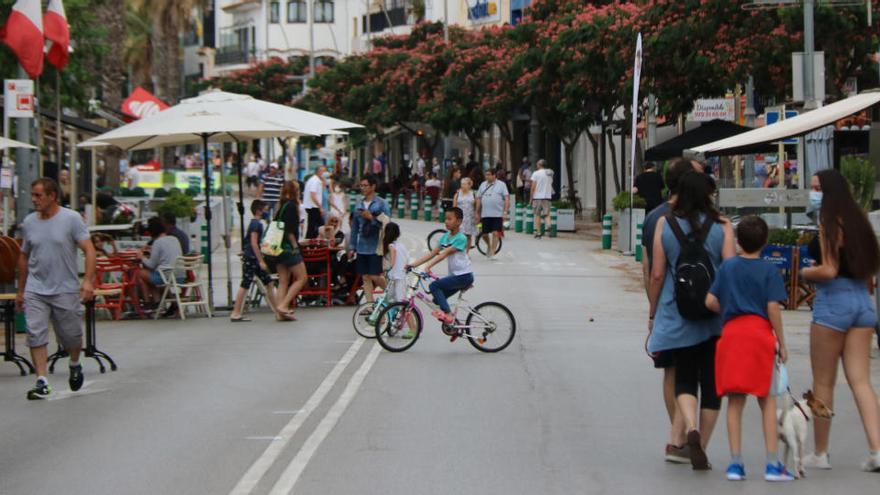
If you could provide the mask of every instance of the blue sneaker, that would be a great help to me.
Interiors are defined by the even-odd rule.
[[[765,472],[765,480],[771,482],[779,482],[792,481],[796,478],[786,470],[784,465],[780,462],[776,462],[775,464],[767,464]]]
[[[746,479],[744,467],[742,464],[732,462],[728,467],[726,473],[727,480],[732,481],[742,481]]]

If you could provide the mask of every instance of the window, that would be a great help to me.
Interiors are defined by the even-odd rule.
[[[307,6],[305,0],[288,0],[287,5],[287,23],[302,23],[307,22]]]
[[[269,11],[270,23],[276,24],[280,22],[280,5],[279,1],[271,1],[269,5]]]
[[[314,15],[314,22],[319,23],[334,23],[334,4],[333,0],[315,0],[313,6],[315,10]]]

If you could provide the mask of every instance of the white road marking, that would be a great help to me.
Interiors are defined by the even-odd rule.
[[[376,343],[360,367],[352,377],[337,401],[331,408],[311,435],[290,463],[270,492],[270,495],[286,495],[291,493],[300,476],[323,441],[330,433],[357,393],[366,376],[375,362],[381,349],[380,345]]]
[[[112,390],[106,387],[105,389],[90,389],[86,390],[82,389],[76,392],[68,390],[60,391],[51,394],[46,400],[51,401],[73,398],[80,396],[90,395],[108,391]]]
[[[281,440],[272,442],[242,477],[229,494],[233,495],[242,495],[251,493],[265,474],[271,467],[298,430],[311,414],[321,403],[333,387],[342,373],[355,356],[365,340],[357,340],[349,348],[343,357],[325,378],[306,403],[294,416],[290,421],[279,433]]]
[[[272,414],[277,415],[291,415],[299,413],[299,412],[303,410],[281,410],[277,411],[273,411]]]
[[[282,440],[282,437],[278,436],[249,436],[244,439],[248,440],[269,441],[277,441]]]

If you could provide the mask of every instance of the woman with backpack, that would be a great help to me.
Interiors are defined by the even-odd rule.
[[[868,445],[868,455],[861,467],[866,472],[880,472],[880,407],[870,379],[870,352],[877,315],[867,287],[880,267],[880,248],[868,218],[853,198],[847,181],[837,170],[822,170],[812,177],[810,196],[810,210],[818,212],[819,235],[808,249],[817,266],[802,269],[805,280],[816,283],[817,291],[813,309],[813,319],[810,330],[810,351],[813,379],[813,393],[817,399],[832,409],[839,362],[843,361],[843,368],[863,423]],[[830,419],[814,417],[815,451],[803,460],[807,468],[831,469],[829,454]]]
[[[649,290],[650,307],[648,353],[667,352],[673,354],[675,365],[675,392],[677,404],[687,426],[687,437],[678,439],[679,447],[688,453],[694,470],[710,469],[705,450],[717,420],[721,402],[716,392],[714,376],[715,347],[723,322],[705,307],[705,298],[722,260],[734,256],[736,251],[733,226],[714,209],[711,197],[715,188],[704,174],[689,172],[680,178],[677,198],[669,213],[658,221],[653,242],[653,260]],[[698,388],[700,414],[698,419]]]

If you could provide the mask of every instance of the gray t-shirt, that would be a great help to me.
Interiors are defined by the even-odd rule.
[[[77,250],[79,242],[90,238],[86,225],[78,213],[72,210],[62,207],[55,215],[48,219],[40,219],[39,213],[35,212],[28,215],[22,223],[23,242],[22,250],[28,257],[28,276],[25,289],[26,292],[44,295],[53,295],[78,293],[80,288],[77,266]]]
[[[506,185],[499,180],[495,180],[491,185],[488,181],[483,182],[478,189],[477,196],[481,202],[481,217],[488,218],[503,217],[505,200],[509,195]]]
[[[173,268],[178,257],[182,256],[182,250],[179,242],[177,238],[171,235],[165,235],[156,239],[152,245],[149,259],[143,260],[143,265],[147,268],[152,270]],[[187,276],[184,270],[175,270],[175,277],[179,278]]]

